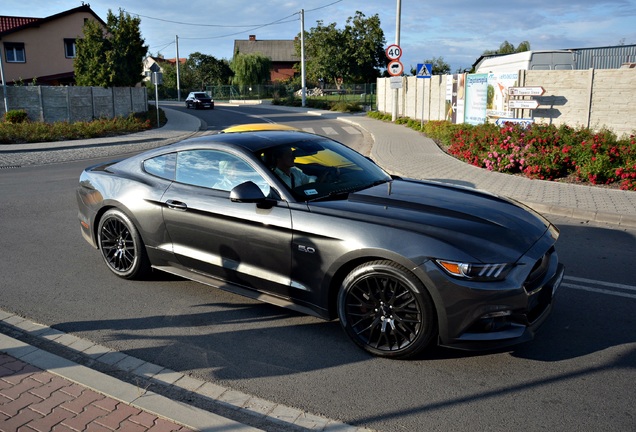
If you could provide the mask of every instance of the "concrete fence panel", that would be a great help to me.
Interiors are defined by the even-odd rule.
[[[41,95],[42,109],[43,120],[46,122],[50,122],[69,121],[69,107],[68,92],[65,87],[38,87]]]
[[[53,122],[64,121],[74,122],[79,121],[88,121],[98,118],[113,118],[117,116],[127,116],[132,113],[147,111],[148,101],[146,88],[134,88],[124,87],[118,88],[38,86],[6,86],[7,93],[6,98],[9,110],[25,110],[30,120],[35,121]],[[5,115],[5,105],[0,103],[0,115]],[[3,88],[0,86],[0,97],[4,98]]]
[[[92,94],[92,87],[68,87],[69,101],[69,122],[86,121],[90,121],[94,118]]]
[[[535,122],[559,125],[565,124],[573,127],[582,126],[597,129],[607,127],[619,135],[634,133],[636,129],[636,69],[587,69],[589,70],[519,71],[519,85],[528,87],[533,86],[542,86],[546,92],[541,96],[532,96],[540,103],[536,110],[516,110],[516,117],[534,118]],[[397,116],[423,120],[424,121],[446,119],[446,82],[452,76],[446,75],[424,79],[413,77],[404,77],[402,88],[398,90]],[[395,91],[390,89],[390,78],[379,78],[377,85],[377,106],[379,111],[392,114]]]

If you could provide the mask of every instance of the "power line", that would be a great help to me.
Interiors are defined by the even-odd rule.
[[[208,37],[180,37],[180,39],[194,40],[215,39],[219,39],[237,35],[242,34],[256,30],[265,27],[276,24],[282,24],[296,21],[298,20],[289,20],[287,21],[283,21],[266,24],[255,27],[237,32],[218,36]]]
[[[257,30],[269,26],[293,22],[298,20],[298,18],[292,20],[288,18],[294,17],[300,14],[300,12],[296,12],[283,18],[269,23],[261,24],[239,25],[204,24],[191,23],[169,20],[143,15],[130,11],[123,10],[132,15],[148,19],[181,25],[205,27],[224,28],[242,28],[251,27],[248,29],[237,32],[218,36],[206,37],[181,37],[181,39],[192,40],[198,40],[221,39]],[[305,11],[309,12],[323,9],[343,1],[344,0],[337,0],[333,2],[313,9]]]
[[[342,1],[344,0],[338,0],[329,4],[312,9],[309,9],[305,10],[305,14],[307,12],[311,12],[313,11],[322,9],[333,5]]]
[[[291,17],[298,14],[298,12],[270,23],[262,24],[231,25],[211,24],[204,24],[192,23],[169,20],[143,15],[130,11],[123,10],[132,15],[148,19],[170,23],[182,25],[204,27],[229,28],[236,28],[253,27],[260,28],[271,25],[282,23],[281,21]],[[290,22],[293,20],[285,21],[286,22]]]
[[[175,44],[175,42],[174,40],[166,44],[161,46],[157,51],[158,52],[159,52],[171,45]],[[149,47],[149,49],[153,49],[157,47],[155,46],[153,47]]]
[[[202,37],[185,37],[181,36],[180,39],[189,40],[201,40],[220,39],[238,35],[254,31],[265,27],[298,21],[299,18],[290,19],[288,18],[299,16],[301,12],[296,12],[290,15],[268,23],[262,24],[238,25],[206,24],[191,23],[164,19],[144,15],[122,9],[125,12],[142,18],[180,25],[203,27],[224,28],[251,28],[235,32],[218,36]],[[337,0],[328,4],[304,11],[306,12],[310,12],[326,8],[335,4],[342,2],[344,0]],[[175,43],[174,41],[160,47],[158,52]]]

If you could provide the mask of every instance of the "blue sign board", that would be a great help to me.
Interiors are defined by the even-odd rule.
[[[431,78],[432,74],[432,64],[428,63],[426,64],[417,64],[417,68],[416,73],[417,78]]]

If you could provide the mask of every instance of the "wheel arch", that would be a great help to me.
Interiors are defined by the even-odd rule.
[[[105,204],[96,212],[94,220],[92,226],[92,233],[97,243],[98,243],[99,233],[98,234],[99,226],[100,222],[106,212],[110,210],[115,209],[120,211],[126,215],[133,223],[137,229],[137,230],[145,245],[145,240],[142,234],[143,234],[139,229],[139,225],[137,219],[133,216],[132,212],[128,210],[125,206],[121,205],[121,203],[110,202]]]
[[[335,270],[332,270],[333,275],[329,280],[326,288],[327,296],[326,302],[329,319],[334,319],[338,318],[337,305],[337,299],[342,283],[349,273],[362,264],[380,260],[387,260],[395,263],[403,267],[411,273],[417,279],[418,279],[431,298],[435,309],[437,310],[439,306],[426,281],[421,278],[419,272],[414,271],[419,265],[406,258],[389,251],[375,251],[365,251],[362,253],[358,253],[353,256],[348,256],[336,263]],[[439,316],[436,311],[437,320],[439,320]]]
[[[362,260],[346,274],[342,282],[346,287],[337,291],[337,314],[344,313],[340,323],[347,334],[356,344],[372,354],[390,358],[409,358],[417,354],[430,345],[439,343],[439,317],[436,304],[425,282],[420,279],[412,269],[395,260],[378,258],[370,260]],[[370,292],[368,287],[362,288],[369,296],[354,295],[355,300],[352,304],[345,300],[353,290],[358,290],[356,281],[360,278],[376,278],[378,274],[383,279],[387,277],[398,283],[402,293],[411,291],[413,300],[401,305],[397,304],[395,311],[388,310],[393,308],[391,299],[402,298],[402,295],[392,297],[390,293],[385,299],[384,294],[380,297]],[[394,314],[413,314],[415,309],[398,311],[408,303],[417,303],[417,313],[420,318],[416,321],[396,319],[396,326],[393,323]],[[394,331],[387,326],[389,336],[378,337],[377,328],[382,326],[381,335],[385,332],[384,327],[389,320]],[[378,289],[395,293],[393,283],[378,285]],[[350,307],[357,308],[350,317],[349,311]],[[388,341],[388,345],[379,343]],[[381,314],[382,323],[378,320]],[[397,326],[402,328],[396,331]]]

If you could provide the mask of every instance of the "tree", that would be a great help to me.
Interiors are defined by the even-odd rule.
[[[424,64],[432,64],[432,75],[445,75],[450,74],[451,68],[449,64],[444,61],[443,57],[434,57],[433,58],[424,60]],[[411,74],[416,76],[418,71],[415,68],[411,67]]]
[[[232,71],[227,60],[219,60],[212,56],[203,54],[199,52],[195,52],[190,55],[184,66],[192,72],[194,82],[202,89],[208,85],[223,85],[231,83]]]
[[[140,81],[143,70],[143,59],[147,53],[147,49],[141,36],[140,27],[140,18],[134,18],[120,9],[119,14],[115,15],[109,9],[105,32],[97,22],[90,20],[86,21],[83,30],[84,38],[77,41],[77,56],[74,63],[76,80],[77,85],[110,87],[115,86],[134,86]]]
[[[379,16],[376,14],[368,18],[361,12],[357,11],[354,17],[349,17],[343,33],[343,37],[346,45],[345,59],[349,61],[349,69],[346,78],[356,83],[363,83],[374,82],[379,75],[379,69],[385,66],[386,59],[384,46],[386,41],[385,40],[383,30],[381,29]]]
[[[230,63],[230,67],[234,75],[232,82],[238,85],[257,85],[270,81],[271,75],[271,60],[267,57],[259,53],[248,53],[250,54],[237,53]]]
[[[531,49],[529,41],[523,41],[516,47],[512,44],[506,40],[500,46],[498,50],[488,50],[484,51],[482,55],[510,54],[528,51]]]
[[[76,40],[76,44],[77,54],[74,63],[74,69],[76,84],[80,86],[97,86],[108,87],[108,75],[105,66],[106,62],[107,40],[105,39],[103,29],[96,21],[89,20],[84,23],[83,32],[84,38]]]
[[[380,26],[380,20],[377,14],[367,19],[362,12],[357,11],[355,16],[347,19],[345,29],[339,30],[334,22],[326,26],[322,21],[317,21],[317,25],[305,33],[305,40],[306,74],[309,81],[317,82],[322,79],[333,82],[339,88],[341,81],[364,83],[371,81],[380,76],[380,69],[385,66],[385,56],[384,49],[385,41],[384,34]],[[297,55],[300,55],[300,42],[296,42]]]

